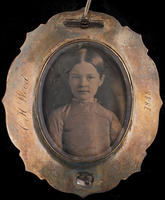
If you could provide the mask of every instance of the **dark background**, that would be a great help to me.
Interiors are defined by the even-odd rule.
[[[41,1],[35,0],[23,1],[10,1],[6,0],[5,2],[1,1],[1,16],[0,27],[1,49],[0,82],[0,98],[2,98],[5,92],[6,79],[9,68],[12,61],[20,52],[20,48],[24,42],[27,33],[35,29],[41,24],[46,23],[50,17],[60,12],[67,11],[77,10],[85,6],[86,0],[49,0]],[[164,9],[163,1],[147,1],[137,1],[137,0],[129,2],[127,0],[123,1],[115,0],[92,0],[91,10],[106,13],[115,17],[123,25],[127,25],[134,31],[142,35],[143,41],[145,45],[149,50],[148,54],[152,58],[156,65],[160,76],[160,92],[163,102],[165,99],[165,90],[163,57],[164,51],[163,46],[164,40]],[[19,156],[19,152],[9,139],[6,128],[5,121],[5,111],[1,102],[0,121],[0,157],[0,179],[1,185],[0,190],[2,198],[6,199],[10,197],[19,199],[41,197],[48,199],[52,198],[68,200],[77,200],[82,199],[76,195],[63,193],[56,190],[49,186],[46,181],[42,181],[32,173],[26,172],[23,162]],[[114,189],[106,193],[94,194],[87,197],[86,200],[105,200],[109,199],[113,200],[126,199],[132,199],[136,198],[143,199],[148,199],[153,198],[160,199],[163,195],[164,176],[165,172],[164,163],[164,147],[163,149],[164,142],[163,137],[164,133],[165,107],[163,106],[160,113],[160,122],[157,136],[152,145],[148,148],[147,152],[148,154],[142,165],[140,173],[136,173],[130,176],[127,180],[123,181]]]

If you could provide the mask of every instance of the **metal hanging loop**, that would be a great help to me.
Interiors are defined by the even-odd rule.
[[[88,16],[89,10],[91,3],[92,0],[87,0],[86,6],[85,6],[83,14],[81,18],[82,19],[68,19],[63,22],[65,26],[70,27],[79,27],[83,29],[92,28],[96,27],[99,28],[103,28],[104,26],[104,22],[101,20],[90,20]]]
[[[91,3],[92,0],[87,0],[87,2],[84,10],[83,17],[83,18],[87,18],[87,17]]]

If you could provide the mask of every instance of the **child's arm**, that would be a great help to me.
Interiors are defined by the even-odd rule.
[[[62,148],[62,138],[63,126],[62,111],[61,113],[59,109],[58,109],[54,111],[51,115],[49,119],[48,125],[49,127],[49,131],[52,138],[56,145],[60,148]]]
[[[120,123],[118,119],[115,114],[113,114],[111,122],[110,134],[111,144],[112,145],[115,141],[119,135],[121,131],[122,128]]]

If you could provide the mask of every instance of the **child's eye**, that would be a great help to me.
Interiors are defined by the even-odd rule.
[[[90,80],[96,78],[93,76],[88,76],[87,79]]]

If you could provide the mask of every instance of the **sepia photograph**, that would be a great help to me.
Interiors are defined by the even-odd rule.
[[[62,47],[53,54],[46,65],[40,81],[39,96],[38,100],[40,105],[40,115],[43,131],[51,144],[69,155],[85,158],[102,155],[107,152],[111,152],[120,142],[126,130],[128,124],[131,111],[131,87],[123,64],[119,57],[109,48],[101,44],[90,41],[78,41]]]
[[[76,168],[66,164],[62,164],[56,160],[55,152],[71,157],[75,156],[81,160],[94,157],[103,153],[102,160],[97,159],[104,167],[106,158],[110,155],[110,160],[124,148],[127,136],[134,138],[143,127],[145,132],[139,137],[139,141],[145,142],[143,138],[151,138],[152,128],[157,116],[152,112],[156,109],[153,100],[154,93],[147,95],[138,91],[139,102],[143,107],[151,103],[151,107],[138,116],[136,112],[134,116],[144,120],[130,135],[128,128],[132,118],[131,109],[137,101],[134,95],[132,100],[130,81],[120,54],[116,54],[113,49],[116,38],[119,34],[114,23],[110,23],[115,30],[110,34],[106,33],[106,39],[111,39],[112,49],[103,44],[90,41],[79,41],[62,46],[55,51],[51,51],[57,43],[51,42],[50,37],[44,37],[48,32],[51,38],[60,39],[63,43],[65,37],[68,41],[73,36],[78,37],[75,33],[78,28],[66,27],[65,33],[56,25],[64,22],[60,20],[62,12],[72,12],[71,16],[64,19],[80,19],[82,16],[75,17],[74,12],[85,7],[87,1],[81,0],[77,1],[55,0],[22,2],[16,1],[2,1],[2,28],[1,33],[2,43],[2,63],[0,77],[0,90],[1,100],[4,98],[5,91],[10,89],[9,97],[14,96],[9,101],[8,109],[12,111],[7,114],[1,101],[1,137],[0,143],[1,149],[1,195],[7,199],[11,197],[21,199],[26,195],[27,198],[38,197],[49,199],[54,198],[68,200],[81,200],[82,198],[74,193],[76,186],[80,192],[80,185],[85,175],[90,178],[86,179],[94,185],[82,188],[82,191],[91,191],[93,186],[97,189],[108,190],[108,184],[117,179],[114,170],[122,173],[122,178],[119,185],[109,191],[91,194],[83,199],[88,200],[118,200],[123,199],[132,200],[135,195],[137,199],[161,199],[164,193],[162,181],[164,170],[162,163],[164,147],[164,135],[165,105],[163,104],[160,114],[158,132],[151,146],[147,146],[146,152],[142,151],[143,145],[131,142],[132,145],[124,155],[134,161],[133,165],[136,166],[143,154],[145,157],[140,167],[140,172],[126,174],[122,172],[127,170],[130,164],[126,159],[122,160],[117,156],[115,165],[110,165],[101,170],[98,169],[99,163],[92,172],[91,167],[96,164],[75,163]],[[107,14],[119,21],[122,27],[128,27],[140,36],[146,48],[138,54],[131,48],[138,49],[140,44],[124,47],[131,59],[131,65],[137,64],[138,73],[133,74],[147,91],[148,86],[147,82],[154,79],[154,73],[149,67],[147,72],[153,74],[150,78],[142,78],[146,62],[141,59],[140,55],[144,53],[150,57],[156,65],[160,79],[160,91],[161,99],[165,102],[164,56],[163,33],[162,28],[164,16],[163,2],[151,2],[138,1],[131,5],[129,1],[96,0],[91,2],[90,11]],[[14,123],[18,117],[26,115],[24,123],[34,125],[35,117],[25,113],[33,111],[29,105],[32,94],[36,96],[41,132],[39,128],[33,133],[34,127],[26,126],[17,128]],[[23,91],[27,86],[27,82],[32,83],[34,88],[40,80],[37,92],[26,92],[27,101],[20,104],[21,100],[16,102],[13,88]],[[95,31],[96,28],[81,29],[82,39],[86,37],[84,33],[94,29],[98,42],[102,42],[97,34],[103,35],[103,30],[110,31],[110,25],[107,29],[101,28]],[[20,52],[22,56],[22,62],[18,62],[19,68],[11,72],[10,67],[16,57],[20,56]],[[45,31],[49,19],[60,12],[60,17],[52,21],[51,31]],[[54,52],[44,66],[38,65],[42,62],[50,51]],[[38,52],[43,52],[44,43],[50,45],[43,55],[37,56]],[[43,134],[47,141],[41,142],[39,135]],[[55,188],[50,185],[53,181],[58,183]],[[14,80],[7,79],[9,71]],[[93,16],[89,19],[94,21],[100,19]],[[49,152],[48,143],[55,151]],[[43,73],[39,74],[39,67],[44,68]],[[146,130],[144,124],[148,123],[150,130]],[[26,49],[35,49],[35,54],[30,52]],[[38,148],[34,149],[32,145],[33,141]],[[155,81],[153,81],[151,89],[155,88]],[[58,28],[59,32],[57,38],[55,32]],[[13,112],[17,108],[23,108],[17,112]],[[9,137],[9,127],[11,133],[12,141]],[[67,166],[63,171],[60,166]],[[88,38],[92,38],[90,34],[86,34]],[[105,26],[108,20],[103,20]],[[41,37],[37,35],[40,29]],[[98,176],[101,171],[104,176]],[[130,38],[131,45],[134,38]],[[17,141],[19,145],[12,144]],[[22,73],[22,67],[26,73]],[[119,37],[121,43],[123,38]],[[35,39],[30,38],[36,35]],[[25,61],[28,56],[28,63]],[[40,48],[35,47],[40,44]],[[146,112],[148,116],[144,118]],[[131,158],[131,154],[136,155]],[[83,171],[81,166],[85,166]],[[95,179],[91,179],[91,174]],[[71,148],[74,144],[75,149]],[[116,129],[113,127],[117,124]],[[77,167],[79,171],[76,173]]]

